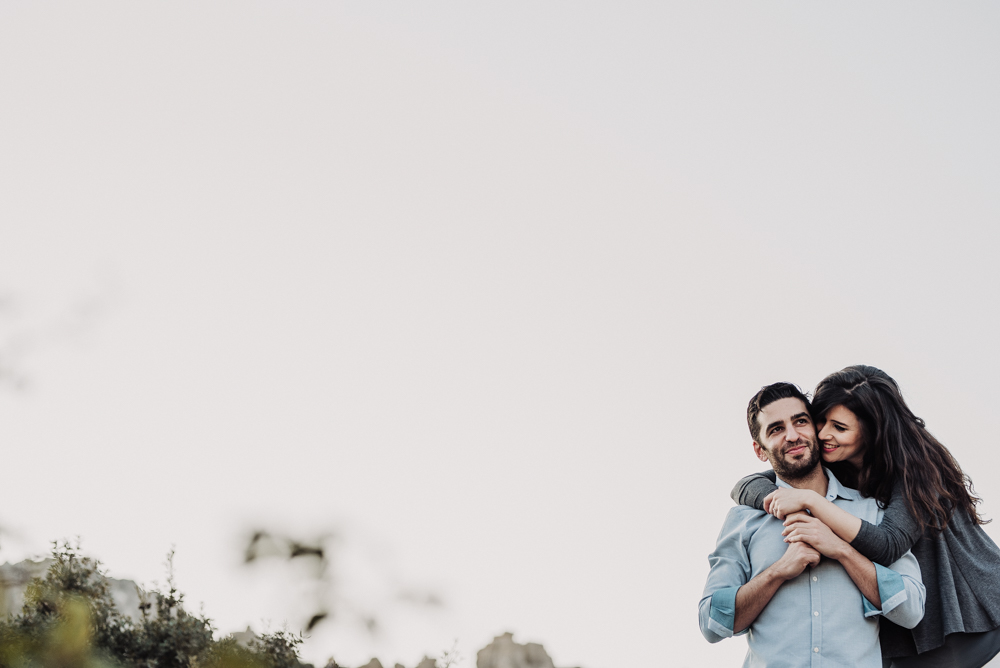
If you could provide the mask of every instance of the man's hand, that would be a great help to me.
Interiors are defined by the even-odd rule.
[[[763,510],[781,520],[792,513],[810,509],[811,505],[819,496],[816,492],[806,489],[780,488],[766,496],[763,502]]]
[[[768,603],[783,583],[798,576],[808,567],[818,565],[821,558],[821,554],[804,542],[796,542],[789,545],[784,555],[777,561],[737,590],[735,600],[734,633],[738,633],[749,627]]]
[[[848,544],[840,538],[822,521],[803,512],[796,512],[787,516],[784,522],[785,528],[783,532],[786,541],[792,546],[799,544],[807,544],[816,551],[826,557],[839,560],[845,554]]]
[[[806,568],[818,565],[821,558],[821,553],[805,542],[792,542],[783,556],[768,569],[773,570],[776,576],[785,581],[791,580],[801,574]]]

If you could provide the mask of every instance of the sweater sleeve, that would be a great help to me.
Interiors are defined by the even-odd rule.
[[[881,521],[877,526],[863,520],[859,532],[850,545],[859,552],[876,563],[888,566],[902,557],[922,535],[919,523],[910,512],[902,492],[901,486],[897,485],[894,489],[888,505],[885,510]]]
[[[769,494],[778,489],[776,485],[776,474],[772,469],[762,472],[749,475],[740,480],[731,491],[731,498],[738,504],[752,507],[763,511],[763,500]]]

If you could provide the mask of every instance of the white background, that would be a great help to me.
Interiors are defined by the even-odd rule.
[[[45,552],[48,540],[76,537],[117,576],[162,583],[164,554],[175,545],[177,585],[224,631],[301,626],[309,593],[288,569],[239,565],[245,532],[261,526],[301,536],[340,531],[337,590],[348,603],[303,648],[306,659],[414,664],[457,643],[467,666],[496,633],[544,643],[558,666],[737,666],[746,648],[741,638],[709,646],[697,632],[696,607],[733,482],[762,465],[753,457],[744,421],[746,401],[762,384],[789,379],[809,390],[827,373],[858,362],[881,366],[898,380],[913,408],[970,472],[992,517],[1000,502],[997,462],[997,224],[1000,211],[1000,11],[994,3],[859,2],[537,3],[18,2],[0,5],[0,313],[7,382],[0,394],[0,561]],[[436,592],[446,605],[433,608],[395,600],[405,588]],[[370,612],[384,623],[373,636],[357,620]]]

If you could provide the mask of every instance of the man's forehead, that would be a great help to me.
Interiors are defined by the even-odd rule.
[[[776,400],[761,409],[760,418],[761,424],[767,424],[774,421],[784,419],[804,412],[808,413],[807,407],[801,399],[794,397],[789,397]]]

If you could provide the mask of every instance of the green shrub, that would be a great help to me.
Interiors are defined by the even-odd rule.
[[[287,632],[268,634],[243,647],[232,638],[217,640],[209,618],[187,612],[183,604],[183,595],[176,589],[171,572],[166,593],[154,592],[144,599],[141,606],[141,620],[136,621],[117,610],[113,602],[107,577],[99,562],[81,554],[78,546],[63,543],[54,545],[52,555],[54,562],[43,578],[34,579],[27,587],[22,614],[0,622],[0,668],[301,668],[297,650],[302,639]],[[168,569],[172,570],[172,553],[168,557]]]

